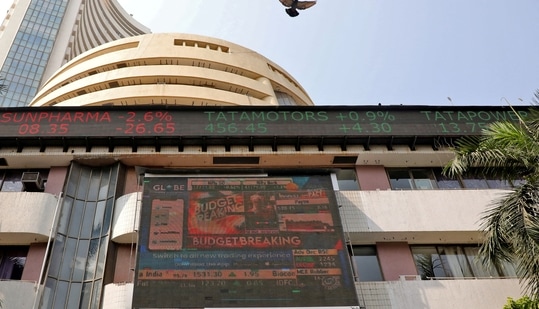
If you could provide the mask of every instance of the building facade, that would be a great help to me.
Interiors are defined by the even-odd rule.
[[[197,107],[148,105],[126,106],[3,109],[0,116],[2,180],[0,198],[0,246],[2,254],[0,296],[8,308],[184,308],[322,307],[349,308],[501,308],[508,296],[519,297],[520,288],[511,264],[499,269],[486,269],[475,261],[481,237],[479,226],[482,211],[507,190],[507,185],[498,180],[469,177],[448,180],[440,171],[452,156],[449,146],[462,134],[477,134],[484,124],[497,119],[517,120],[515,112],[503,107],[439,107],[387,106],[337,107],[261,106]],[[272,201],[273,217],[253,222],[251,212],[255,192]],[[350,283],[357,294],[350,294]]]
[[[78,56],[51,76],[31,102],[30,106],[119,106],[152,104],[182,106],[214,106],[243,105],[247,106],[278,105],[314,105],[307,93],[294,78],[278,65],[254,51],[230,42],[204,36],[175,33],[162,33],[160,34],[149,34],[117,40],[97,47]]]
[[[453,157],[450,148],[460,136],[479,134],[486,123],[498,120],[516,121],[527,110],[498,107],[374,106],[316,107],[296,80],[276,64],[253,51],[223,40],[184,34],[142,34],[150,31],[127,16],[115,1],[41,1],[16,0],[0,30],[0,41],[11,49],[1,50],[2,74],[11,83],[0,110],[0,299],[4,308],[400,308],[501,308],[508,297],[518,297],[521,291],[511,264],[498,269],[485,269],[475,260],[482,235],[478,228],[482,211],[509,188],[500,180],[471,177],[449,179],[440,170]],[[13,54],[29,56],[15,62]],[[35,58],[37,63],[21,64]]]
[[[150,30],[136,21],[124,11],[118,3],[114,0],[14,0],[0,28],[0,76],[7,81],[8,89],[6,95],[0,97],[0,106],[7,107],[27,106],[43,83],[64,64],[81,53],[105,43],[121,38],[134,36],[150,32]]]

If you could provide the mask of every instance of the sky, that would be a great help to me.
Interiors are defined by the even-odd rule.
[[[281,66],[303,86],[316,105],[492,105],[527,105],[531,103],[534,93],[539,87],[539,0],[453,0],[449,1],[415,0],[318,0],[314,7],[300,12],[299,16],[291,18],[284,11],[285,7],[277,0],[118,0],[125,10],[154,32],[174,32],[198,34],[223,39],[254,50]],[[7,10],[12,0],[0,0],[0,12]]]

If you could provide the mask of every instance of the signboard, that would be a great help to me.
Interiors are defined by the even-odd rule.
[[[0,137],[7,137],[131,137],[182,136],[186,137],[215,136],[244,137],[284,136],[419,136],[449,136],[479,134],[487,124],[496,121],[518,121],[519,117],[527,115],[527,108],[521,108],[516,111],[508,108],[452,107],[441,108],[433,107],[376,107],[370,106],[352,107],[228,107],[224,108],[214,107],[195,108],[185,107],[138,107],[90,108],[79,109],[65,108],[44,108],[4,109],[0,110]]]
[[[133,308],[269,307],[357,306],[358,302],[348,254],[343,237],[343,231],[334,194],[329,176],[308,176],[249,178],[197,178],[156,176],[145,178],[142,205],[139,244],[133,303]]]

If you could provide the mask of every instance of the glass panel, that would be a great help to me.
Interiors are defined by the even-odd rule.
[[[410,176],[408,170],[388,170],[388,174],[390,179],[391,188],[394,190],[410,190],[413,188]]]
[[[99,245],[99,239],[93,239],[90,241],[87,260],[86,265],[86,269],[85,276],[84,280],[93,280],[95,274],[98,255]]]
[[[98,200],[105,200],[107,197],[110,173],[110,169],[105,169],[102,171],[101,178],[99,192],[98,196]]]
[[[414,181],[415,189],[422,190],[432,189],[436,188],[436,184],[433,180],[433,176],[430,170],[424,169],[415,169],[411,171],[411,173]]]
[[[92,178],[90,180],[90,186],[88,192],[87,200],[97,200],[99,196],[99,191],[101,178],[101,174],[99,170],[93,170],[92,174]]]
[[[516,270],[514,265],[512,263],[506,262],[502,262],[501,268],[500,270],[502,274],[506,277],[512,277],[516,278],[517,276]]]
[[[84,283],[82,289],[80,307],[78,308],[88,308],[90,300],[92,286],[92,282],[86,282],[88,283]]]
[[[77,237],[79,236],[80,229],[81,225],[82,215],[84,212],[84,201],[80,200],[75,200],[74,204],[72,208],[70,222],[69,227],[68,236]]]
[[[61,210],[58,225],[57,232],[63,234],[67,234],[67,231],[73,203],[73,199],[70,197],[66,196],[64,199]]]
[[[109,232],[110,225],[111,221],[114,203],[114,200],[111,198],[106,201],[105,217],[104,217],[103,221],[102,225],[103,223],[102,235],[107,235]]]
[[[357,276],[359,281],[363,282],[370,281],[383,281],[383,278],[377,257],[375,248],[368,246],[362,246],[360,247],[353,247],[353,260],[356,271]]]
[[[26,261],[26,257],[28,252],[28,246],[0,246],[0,279],[16,280],[20,280],[22,277],[22,275]]]
[[[41,308],[51,308],[52,300],[53,302],[53,293],[55,290],[57,281],[54,279],[48,278],[45,283],[45,287],[41,298]]]
[[[462,180],[464,187],[470,189],[488,189],[488,185],[485,179],[477,178],[463,177]]]
[[[61,235],[57,235],[55,239],[52,252],[54,252],[54,256],[50,260],[50,264],[49,268],[48,275],[52,277],[58,277],[58,273],[62,259],[61,258],[62,254],[63,255],[65,244],[65,237]]]
[[[102,278],[104,273],[104,269],[106,257],[107,248],[108,244],[108,236],[104,236],[106,237],[101,238],[99,246],[99,251],[97,263],[95,278]]]
[[[71,283],[67,303],[67,308],[81,308],[83,307],[79,307],[79,301],[81,296],[82,284],[83,283]]]
[[[444,268],[450,272],[450,276],[456,278],[469,277],[473,277],[473,274],[467,262],[467,260],[461,247],[449,246],[447,247],[440,247],[439,250],[440,257],[442,258],[442,263],[444,264]]]
[[[77,252],[74,263],[72,278],[73,281],[83,281],[84,273],[86,268],[87,258],[88,252],[89,240],[79,240],[78,245]]]
[[[72,165],[71,174],[70,172],[66,191],[66,195],[73,197],[75,196],[78,183],[80,176],[80,168],[76,165]]]
[[[98,280],[94,282],[94,283],[91,300],[92,299],[90,308],[93,309],[98,309],[99,307],[100,298],[101,294],[102,284],[101,280]]]
[[[464,247],[464,251],[468,260],[468,262],[472,269],[473,273],[475,277],[483,278],[490,277],[499,277],[498,271],[494,267],[487,268],[483,265],[478,257],[478,253],[479,249],[478,247]]]
[[[72,238],[67,238],[66,240],[66,244],[64,253],[64,257],[61,265],[59,275],[59,279],[65,280],[69,280],[71,277],[71,271],[74,265],[74,257],[76,250],[77,240]]]
[[[76,198],[82,200],[86,200],[87,198],[88,189],[90,177],[90,170],[86,168],[82,168],[79,182],[76,195]]]
[[[84,214],[81,228],[80,237],[81,238],[85,238],[87,239],[91,238],[96,208],[96,203],[94,202],[87,202],[85,207]]]
[[[56,287],[54,299],[54,302],[53,309],[63,309],[65,308],[65,304],[67,293],[69,286],[68,287],[68,282],[64,281],[59,281]]]
[[[23,190],[23,185],[21,181],[22,172],[20,171],[6,171],[5,174],[4,180],[2,186],[1,191],[12,192],[22,192]]]
[[[488,187],[492,189],[511,189],[512,187],[509,182],[503,180],[493,179],[489,179],[487,180],[486,180]]]
[[[99,201],[97,204],[96,210],[94,218],[92,234],[92,238],[100,237],[103,224],[105,208],[106,208],[106,201]]]
[[[432,278],[439,277],[447,277],[439,256],[434,246],[426,246],[424,247],[415,247],[411,248],[417,270],[422,279],[425,280]]]
[[[110,182],[109,185],[108,196],[106,197],[113,197],[115,196],[116,188],[117,177],[119,165],[117,164],[112,167],[111,168]]]
[[[462,188],[458,180],[453,178],[448,177],[442,174],[442,170],[440,169],[435,169],[434,172],[438,188],[443,189],[458,189]]]
[[[355,170],[351,169],[341,169],[336,172],[336,176],[339,188],[339,190],[360,190],[359,185],[356,176]]]

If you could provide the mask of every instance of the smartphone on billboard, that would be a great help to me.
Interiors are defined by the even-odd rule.
[[[172,200],[167,200],[155,199],[152,201],[151,220],[150,218],[149,241],[148,248],[151,250],[179,250],[182,248],[183,232],[184,201],[180,199]]]

